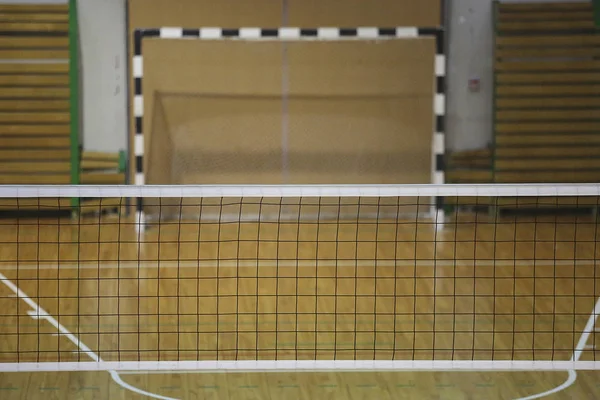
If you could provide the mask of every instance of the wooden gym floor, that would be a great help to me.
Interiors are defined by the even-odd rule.
[[[593,217],[546,217],[490,220],[487,216],[469,215],[448,224],[439,232],[425,220],[336,223],[253,223],[233,224],[164,222],[138,237],[133,226],[116,216],[81,219],[80,223],[67,219],[0,220],[0,362],[87,361],[262,359],[570,360],[582,336],[586,338],[580,360],[595,360],[595,332],[584,330],[600,293],[598,227]],[[248,373],[128,373],[87,372],[1,373],[0,399],[142,399],[141,391],[170,399],[517,399],[552,390],[554,399],[593,398],[600,396],[599,372],[581,371],[568,387],[559,388],[568,378],[567,372],[356,372]]]

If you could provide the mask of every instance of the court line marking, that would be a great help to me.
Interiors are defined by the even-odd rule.
[[[121,369],[129,364],[137,364],[138,368],[149,362],[105,362],[101,358],[8,279],[0,272],[0,280],[20,299],[24,300],[32,309],[28,313],[33,319],[44,319],[57,329],[60,333],[66,337],[96,363],[96,367],[89,370],[106,370],[114,381],[121,386],[139,394],[163,400],[176,400],[176,399],[144,391],[123,381],[116,369],[103,369],[97,364],[114,365],[121,365]],[[536,370],[535,365],[547,367],[540,370],[562,370],[561,365],[568,366],[566,362],[542,361],[523,362],[483,361],[460,362],[454,361],[433,361],[424,363],[432,366],[424,370],[445,370],[449,371],[474,369],[481,370]],[[577,374],[575,368],[578,364],[583,369],[596,369],[597,362],[580,362],[579,360],[585,348],[590,335],[594,331],[597,318],[600,313],[600,298],[598,298],[593,311],[588,320],[569,363],[571,368],[567,369],[568,375],[567,380],[560,385],[548,391],[521,398],[517,400],[531,400],[547,396],[561,391],[571,386],[576,380]],[[120,372],[128,374],[153,373],[189,373],[216,372],[208,368],[193,370],[165,369],[159,368],[155,370],[145,370],[139,369]],[[68,362],[70,363],[26,363],[37,365],[36,370],[54,371],[55,369],[40,368],[41,364],[47,367],[59,365],[58,371],[65,370],[65,364],[78,365],[74,370],[88,370],[80,368],[83,364],[91,363]],[[0,369],[7,371],[22,371],[28,369],[4,363],[0,365]],[[306,363],[291,361],[284,364],[291,364],[297,369],[302,364],[322,364],[318,361]],[[377,363],[390,366],[391,370],[398,370],[396,361]],[[214,362],[202,362],[203,366],[209,365],[228,364],[228,362],[218,361]],[[181,366],[189,362],[166,362],[167,366]],[[270,364],[278,364],[276,370],[282,371],[282,362],[273,362]],[[318,371],[319,367],[314,369],[305,366],[300,370],[311,371]],[[425,364],[422,362],[399,362],[405,366],[409,364]],[[230,370],[248,371],[242,368],[230,368],[233,364],[229,361]],[[250,368],[249,371],[257,372],[263,369]],[[450,368],[446,369],[438,367],[449,364]],[[357,371],[361,368],[351,368],[352,371]],[[225,369],[217,369],[218,372],[225,372]],[[376,370],[389,370],[380,367]],[[158,363],[151,362],[156,368]],[[408,368],[412,370],[419,370],[419,368]],[[333,365],[340,363],[334,360]],[[232,362],[239,366],[240,362]],[[256,360],[253,364],[260,364]],[[350,364],[357,364],[356,360]],[[264,365],[269,363],[259,362]],[[483,368],[476,366],[481,364]],[[266,371],[272,371],[269,367]],[[370,368],[365,370],[374,371]]]
[[[189,261],[169,261],[141,260],[139,261],[126,261],[118,263],[108,263],[100,262],[96,264],[79,264],[75,262],[47,263],[29,263],[17,264],[0,261],[0,270],[18,270],[87,269],[93,270],[104,269],[141,269],[164,268],[231,268],[246,267],[250,268],[263,267],[282,267],[286,268],[303,267],[376,267],[447,267],[451,266],[462,267],[478,266],[483,267],[491,267],[560,266],[592,266],[600,264],[598,260],[519,260],[515,261],[507,260],[432,260],[402,261],[382,261],[372,262],[344,260],[301,261],[297,262],[292,260],[278,261],[223,261],[219,262]]]
[[[28,310],[28,315],[34,319],[44,319],[58,330],[59,334],[63,335],[95,362],[100,363],[105,363],[101,358],[79,339],[61,324],[44,309],[40,306],[1,273],[0,274],[0,279],[18,298],[23,300],[32,310]],[[126,389],[144,396],[150,397],[162,400],[179,400],[174,398],[168,397],[145,391],[129,384],[122,379],[117,371],[113,370],[107,370],[113,380],[117,384]],[[0,370],[7,372],[16,372],[9,368],[4,365],[0,365]]]
[[[600,298],[598,298],[595,304],[595,306],[583,330],[579,340],[576,346],[570,361],[573,362],[578,362],[587,346],[590,334],[594,332],[597,318],[600,313]],[[567,371],[568,373],[568,378],[560,385],[547,391],[525,397],[519,398],[516,400],[532,400],[552,395],[568,388],[574,384],[577,378],[577,373],[575,369],[571,369]]]

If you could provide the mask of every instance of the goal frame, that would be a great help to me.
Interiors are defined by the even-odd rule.
[[[382,40],[416,40],[430,38],[435,39],[434,72],[432,79],[434,87],[433,106],[434,127],[432,137],[431,184],[445,184],[444,169],[446,97],[446,60],[444,27],[411,27],[365,27],[347,28],[337,27],[302,28],[294,27],[266,28],[246,27],[229,29],[216,27],[190,28],[178,27],[140,28],[134,30],[134,46],[131,64],[133,83],[133,108],[130,112],[130,117],[133,121],[135,132],[133,138],[134,170],[134,185],[143,186],[146,182],[144,167],[145,149],[145,139],[143,127],[144,111],[143,86],[144,66],[143,43],[145,39],[196,40],[222,41],[233,40],[256,41],[307,41],[311,40],[326,41],[359,40],[365,41]],[[436,197],[431,212],[436,221],[442,221],[444,204],[442,197]],[[145,222],[143,198],[135,198],[136,221],[143,227]]]

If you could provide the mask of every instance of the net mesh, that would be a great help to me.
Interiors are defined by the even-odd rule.
[[[171,363],[227,361],[242,363],[249,361],[373,361],[387,367],[399,366],[386,361],[478,361],[495,363],[506,361],[576,362],[595,361],[598,239],[597,211],[599,185],[459,186],[403,186],[227,187],[4,187],[0,193],[13,206],[0,221],[0,363],[5,366],[29,363],[77,368],[77,364],[123,362]],[[130,197],[144,197],[148,223],[143,228],[126,206]],[[444,196],[450,205],[445,217],[431,213],[434,196]],[[83,198],[76,217],[62,199]]]

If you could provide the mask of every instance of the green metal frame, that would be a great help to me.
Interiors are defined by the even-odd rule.
[[[77,4],[77,0],[69,0],[69,71],[70,93],[70,145],[71,155],[70,159],[71,163],[71,184],[75,185],[80,183],[80,145],[79,141],[80,115],[79,103],[80,105],[79,92],[79,37]],[[79,198],[72,198],[71,204],[74,208],[79,206]]]
[[[593,0],[594,17],[595,25],[598,27],[600,27],[600,0]]]

